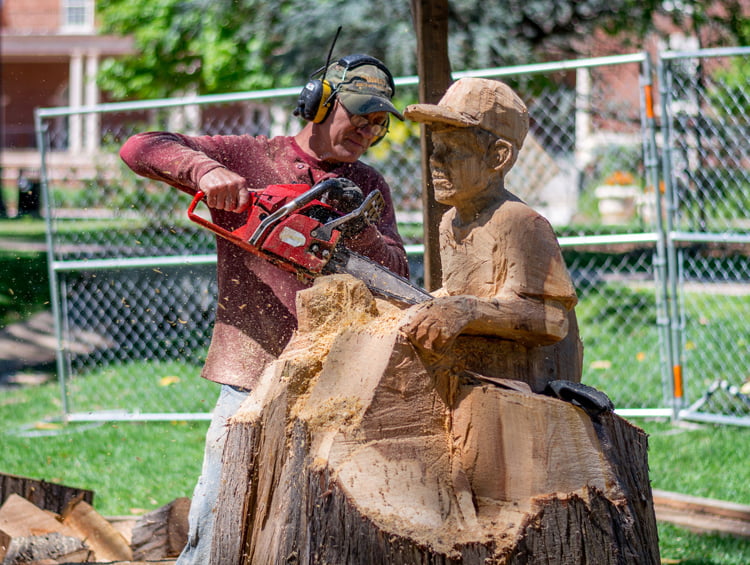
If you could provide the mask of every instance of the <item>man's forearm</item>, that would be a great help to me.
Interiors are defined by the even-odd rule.
[[[135,135],[127,140],[120,150],[120,155],[123,161],[136,173],[145,177],[165,182],[184,190],[195,191],[201,178],[207,173],[222,165],[197,149],[189,146],[183,136],[166,132],[150,132]]]

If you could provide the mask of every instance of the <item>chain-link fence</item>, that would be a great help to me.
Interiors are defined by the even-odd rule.
[[[187,195],[136,176],[119,163],[116,152],[129,135],[139,131],[165,129],[190,133],[272,135],[294,134],[301,126],[291,115],[298,88],[231,95],[103,105],[92,108],[38,110],[37,129],[43,156],[45,215],[49,224],[50,270],[60,342],[59,369],[66,415],[69,419],[202,417],[211,407],[216,388],[198,377],[210,335],[215,302],[213,236],[186,220]],[[673,414],[674,339],[679,325],[671,322],[675,301],[668,258],[689,250],[668,245],[661,222],[668,216],[661,205],[655,122],[649,113],[652,97],[650,63],[645,53],[622,56],[453,74],[498,78],[511,84],[528,104],[532,126],[519,160],[507,179],[508,187],[549,218],[556,229],[579,295],[578,316],[585,349],[584,381],[605,391],[623,414]],[[409,248],[413,278],[420,283],[422,233],[419,129],[415,124],[393,121],[388,137],[366,154],[365,160],[382,171],[392,188],[400,230]],[[66,165],[71,127],[88,132],[87,147],[97,147],[86,166],[73,170]],[[416,76],[396,80],[399,105],[416,101]]]
[[[750,133],[750,48],[741,48],[662,54],[659,75],[663,93],[665,146],[663,151],[666,207],[665,228],[668,235],[668,252],[674,269],[675,297],[671,318],[673,325],[673,361],[678,370],[675,374],[676,399],[683,418],[750,424],[750,372],[749,368],[750,334],[747,324],[750,307],[750,155],[748,148]]]

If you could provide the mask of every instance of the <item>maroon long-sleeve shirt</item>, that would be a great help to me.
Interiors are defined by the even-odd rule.
[[[390,189],[382,176],[371,167],[360,162],[332,164],[319,161],[303,152],[292,137],[212,136],[195,137],[165,132],[153,132],[134,135],[121,148],[120,157],[137,174],[168,184],[193,195],[202,176],[218,167],[225,167],[246,178],[250,188],[262,188],[271,184],[313,184],[330,177],[345,177],[357,184],[366,195],[377,188],[383,195],[386,205],[379,224],[367,228],[356,237],[346,242],[349,248],[365,255],[403,276],[408,276],[408,266],[402,241],[397,231]],[[278,356],[287,344],[297,326],[294,298],[297,291],[305,287],[293,274],[278,268],[222,238],[217,238],[218,303],[213,334],[202,376],[215,382],[251,389],[267,364]],[[234,230],[246,223],[248,214],[211,210],[212,220],[226,229]]]

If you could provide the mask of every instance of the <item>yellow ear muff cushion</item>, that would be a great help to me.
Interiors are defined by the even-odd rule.
[[[317,111],[312,121],[315,123],[320,123],[324,121],[330,111],[331,104],[334,102],[332,96],[333,90],[331,84],[326,80],[322,80],[322,91]]]

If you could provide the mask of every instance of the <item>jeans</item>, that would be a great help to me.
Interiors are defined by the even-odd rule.
[[[228,431],[227,420],[234,415],[248,395],[249,391],[236,388],[223,384],[214,410],[206,438],[204,457],[201,474],[194,490],[188,519],[189,523],[188,542],[177,560],[175,565],[208,565],[210,561],[211,549],[215,519],[215,508],[219,495],[222,465],[222,455]]]

